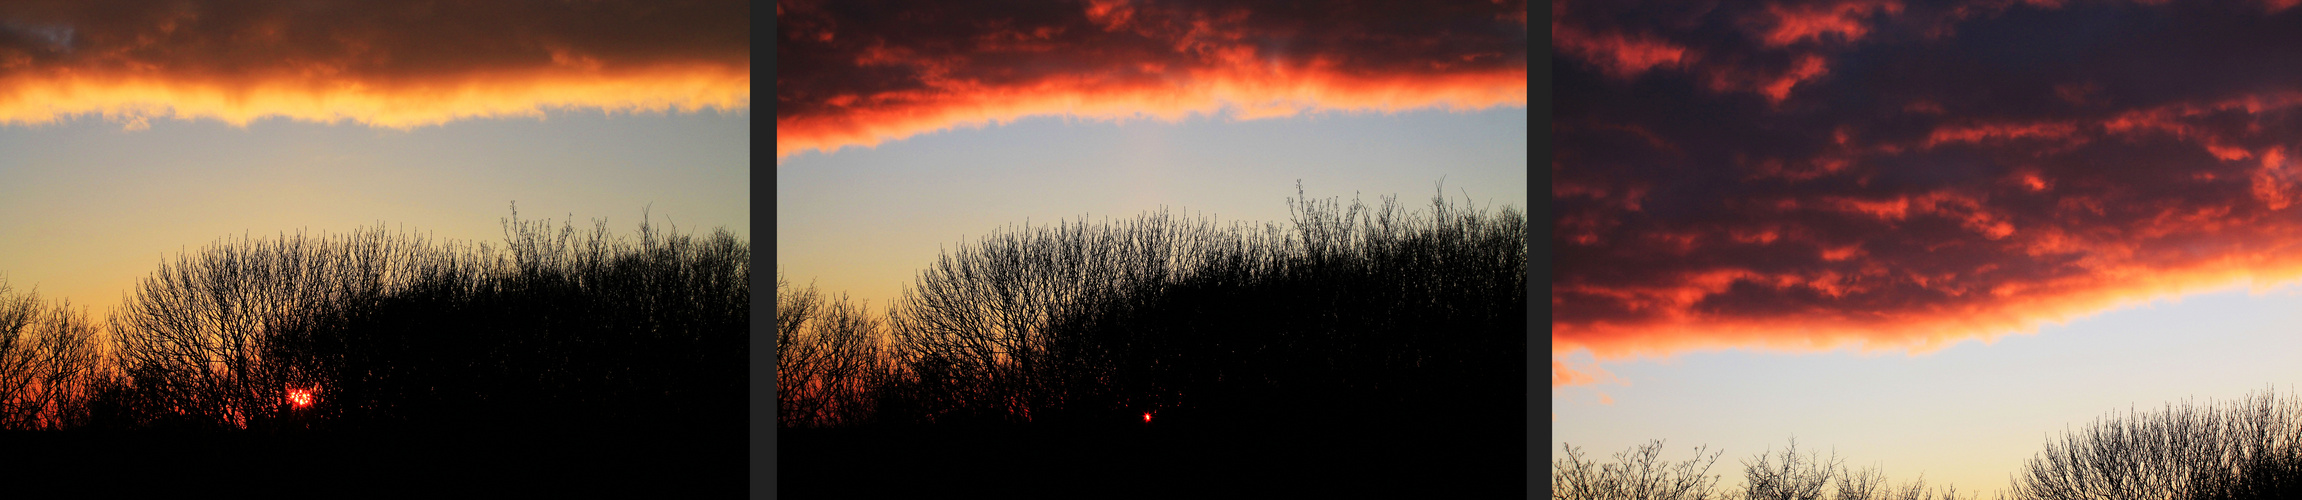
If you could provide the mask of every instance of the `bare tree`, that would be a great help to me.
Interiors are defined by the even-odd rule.
[[[1779,459],[1771,459],[1765,452],[1755,456],[1753,461],[1745,461],[1745,484],[1744,498],[1752,500],[1817,500],[1823,498],[1825,489],[1843,470],[1843,460],[1834,455],[1827,461],[1814,456],[1802,456],[1796,453],[1796,442],[1794,438],[1788,447],[1780,453]],[[1770,460],[1779,460],[1779,465],[1770,464]]]
[[[778,279],[777,397],[779,425],[790,427],[832,426],[863,421],[870,417],[872,387],[881,382],[879,374],[888,369],[887,330],[882,320],[869,314],[866,308],[841,294],[826,304],[814,286],[794,291],[779,274]]]
[[[1916,480],[1901,487],[1888,489],[1879,498],[1891,500],[1928,500],[1932,499],[1949,500],[1961,500],[1955,485],[1946,485],[1943,489],[1938,491],[1926,486],[1923,475]],[[1998,498],[2005,498],[2003,494]]]
[[[310,238],[300,233],[276,238],[218,242],[198,253],[182,255],[139,283],[132,298],[110,319],[124,366],[142,392],[156,399],[143,403],[201,426],[247,428],[251,418],[263,418],[283,405],[292,374],[267,353],[284,332],[301,328],[325,315],[358,315],[357,306],[378,303],[426,244],[422,239],[390,238],[380,228],[335,238]]]
[[[1883,472],[1876,467],[1871,467],[1859,470],[1843,471],[1836,476],[1833,500],[1885,500],[1887,493]]]
[[[777,304],[775,312],[777,321],[776,356],[778,424],[786,427],[795,426],[804,416],[816,414],[816,410],[805,396],[819,360],[826,355],[822,344],[808,341],[802,337],[803,329],[812,323],[822,302],[817,290],[812,284],[804,289],[793,289],[780,272],[777,277]]]

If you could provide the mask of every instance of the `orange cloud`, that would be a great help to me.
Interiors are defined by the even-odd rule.
[[[1075,8],[992,9],[951,7],[906,10],[905,15],[872,15],[869,9],[822,9],[805,2],[781,2],[777,93],[777,157],[875,144],[954,127],[993,125],[1028,116],[1177,120],[1196,113],[1254,119],[1324,111],[1398,111],[1429,108],[1465,110],[1526,105],[1525,2],[1468,2],[1451,6],[1311,8],[1286,4],[1208,4],[1099,1]]]
[[[1030,116],[1060,116],[1114,120],[1137,118],[1177,121],[1192,114],[1213,115],[1229,108],[1237,119],[1250,119],[1291,116],[1299,113],[1336,110],[1391,112],[1424,108],[1463,110],[1525,105],[1526,73],[1520,69],[1414,78],[1357,77],[1312,69],[1226,76],[1187,77],[1173,85],[1108,87],[1044,85],[1016,88],[987,88],[963,84],[974,92],[873,96],[881,101],[909,101],[881,106],[860,106],[844,114],[784,117],[777,119],[777,158],[805,151],[833,151],[846,146],[875,146],[882,142],[959,126],[995,125]]]
[[[148,125],[151,119],[213,119],[240,125],[267,117],[405,128],[472,118],[539,115],[553,109],[595,109],[618,112],[738,109],[749,107],[748,5],[736,2],[703,2],[670,6],[644,2],[595,2],[573,5],[514,2],[445,5],[384,3],[314,4],[299,2],[180,2],[161,5],[126,1],[33,2],[0,5],[0,124],[41,124],[72,116],[95,115],[126,122],[130,129]]]
[[[1626,385],[1626,382],[1595,364],[1590,365],[1582,370],[1577,370],[1563,361],[1554,359],[1553,364],[1553,388],[1580,385],[1590,385],[1602,382],[1609,382]]]
[[[132,129],[152,118],[213,119],[243,126],[254,120],[274,117],[317,122],[348,121],[381,127],[404,128],[441,124],[461,119],[515,116],[541,116],[544,111],[558,109],[596,109],[626,112],[748,108],[749,70],[743,66],[707,65],[671,65],[610,76],[597,73],[543,70],[499,72],[438,81],[420,87],[376,88],[353,85],[321,85],[297,80],[203,81],[162,77],[91,77],[67,73],[46,77],[0,78],[0,124],[40,124],[71,116],[92,114],[129,121]]]
[[[1603,361],[1643,356],[1663,357],[1689,351],[1746,348],[1791,352],[1811,352],[1851,347],[1871,351],[1898,350],[1924,354],[1967,339],[1989,340],[2007,334],[2029,332],[2043,324],[2063,322],[2121,306],[2240,285],[2262,286],[2302,279],[2302,238],[2288,237],[2246,244],[2277,250],[2254,251],[2191,262],[2166,262],[2146,254],[2135,260],[2097,259],[2088,273],[2034,282],[2010,281],[1983,288],[1959,285],[1963,278],[1952,273],[1946,282],[1929,287],[1952,300],[1915,309],[1843,310],[1808,308],[1796,315],[1761,317],[1704,311],[1701,303],[1741,283],[1819,290],[1817,281],[1755,273],[1740,274],[1724,280],[1689,277],[1684,286],[1660,289],[1607,291],[1646,305],[1638,319],[1625,321],[1553,322],[1553,355],[1587,350]],[[1589,384],[1588,377],[1560,379],[1561,366],[1554,366],[1554,385]],[[1977,268],[1973,273],[1986,277],[1992,270]],[[1569,294],[1593,291],[1569,287]]]

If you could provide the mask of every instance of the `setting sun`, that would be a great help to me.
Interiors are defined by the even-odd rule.
[[[294,406],[298,408],[309,407],[313,402],[316,389],[289,389],[287,396],[288,401]]]

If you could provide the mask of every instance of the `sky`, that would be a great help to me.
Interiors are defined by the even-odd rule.
[[[2302,12],[2294,2],[1822,1],[1804,2],[1553,2],[1552,8],[1553,397],[1553,452],[1570,443],[1602,458],[1650,439],[1667,439],[1674,457],[1704,443],[1727,452],[1716,471],[1739,477],[1738,461],[1798,439],[1802,450],[1837,450],[1854,465],[1883,464],[1891,480],[1957,484],[1962,491],[1995,491],[2054,435],[2129,406],[2152,407],[2189,398],[2228,400],[2270,387],[2290,393],[2299,343],[2296,280],[2302,277],[2302,112]]]
[[[633,234],[645,210],[657,224],[703,235],[719,227],[750,239],[749,6],[738,2],[484,2],[471,4],[320,2],[175,2],[158,9],[145,2],[29,1],[0,4],[0,275],[14,292],[36,291],[45,300],[64,299],[100,318],[161,263],[228,238],[336,234],[378,224],[439,240],[500,241],[514,201],[521,219],[607,220],[612,231]]]
[[[1388,6],[1270,2],[1037,2],[1002,6],[778,1],[776,236],[777,267],[793,285],[851,296],[881,313],[937,256],[997,230],[1066,220],[1124,218],[1161,209],[1245,223],[1283,222],[1299,180],[1305,196],[1377,203],[1392,194],[1407,208],[1425,207],[1442,190],[1457,203],[1524,209],[1527,194],[1526,3],[1477,1]]]

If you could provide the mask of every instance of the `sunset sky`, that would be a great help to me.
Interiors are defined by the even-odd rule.
[[[880,312],[941,252],[1005,227],[1079,219],[1125,218],[1164,208],[1231,221],[1283,222],[1298,179],[1313,198],[1396,196],[1409,208],[1426,206],[1443,179],[1446,196],[1488,207],[1527,207],[1526,3],[1476,1],[1383,6],[1274,2],[1049,2],[1001,7],[787,1],[778,3],[776,265],[793,283],[866,300]]]
[[[2228,400],[2272,386],[2289,393],[2302,378],[2302,292],[2291,286],[2302,274],[2302,10],[2292,1],[2141,2],[2043,1],[1590,2],[1552,3],[1553,105],[1553,454],[1566,442],[1601,458],[1650,439],[1669,439],[1668,459],[1703,444],[1727,453],[1714,471],[1739,479],[1739,461],[1797,438],[1802,449],[1838,452],[1852,466],[1882,465],[1890,480],[1957,484],[1961,491],[1997,491],[2047,440],[2116,409],[2150,408],[2189,397]]]
[[[650,205],[655,222],[701,233],[722,227],[749,239],[750,81],[748,5],[738,2],[489,2],[469,3],[32,1],[0,4],[0,274],[17,293],[36,288],[44,299],[68,299],[100,317],[162,261],[226,238],[277,236],[281,232],[339,233],[379,223],[441,239],[500,241],[510,203],[517,201],[521,218],[607,218],[613,230],[629,234]]]

